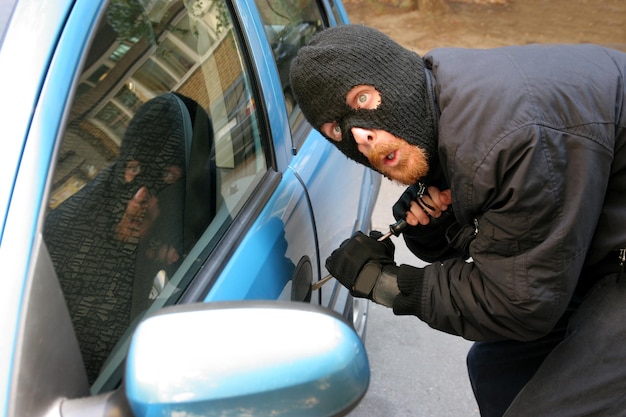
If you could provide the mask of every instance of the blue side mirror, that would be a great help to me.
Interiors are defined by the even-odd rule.
[[[197,416],[289,416],[300,417],[343,416],[355,407],[367,390],[370,375],[368,359],[362,342],[348,323],[331,311],[307,304],[270,302],[234,302],[175,306],[166,308],[141,322],[134,335],[127,360],[125,384],[127,397],[133,411],[138,416],[165,416],[174,415]]]

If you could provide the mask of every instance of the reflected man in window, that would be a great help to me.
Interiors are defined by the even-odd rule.
[[[215,215],[215,185],[213,135],[208,115],[197,103],[183,96],[168,93],[150,100],[137,110],[124,136],[117,161],[99,174],[95,179],[49,214],[45,223],[44,237],[68,304],[90,383],[96,379],[102,365],[132,320],[150,304],[155,275],[170,277]]]

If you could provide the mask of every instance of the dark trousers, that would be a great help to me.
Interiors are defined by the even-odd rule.
[[[617,281],[617,274],[603,279],[591,289],[572,314],[567,313],[551,333],[543,338],[529,342],[505,341],[499,342],[475,343],[470,350],[467,360],[470,380],[482,417],[539,417],[626,416],[626,276]]]

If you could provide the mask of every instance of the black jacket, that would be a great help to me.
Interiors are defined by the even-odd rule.
[[[568,306],[585,265],[590,266],[615,255],[613,251],[626,245],[626,131],[625,96],[626,54],[592,45],[530,45],[489,50],[436,49],[424,57],[434,99],[439,110],[439,155],[443,171],[452,192],[454,214],[461,226],[476,233],[468,248],[470,261],[457,258],[435,262],[425,268],[422,280],[415,281],[414,313],[432,327],[473,340],[496,340],[501,339],[532,340],[549,332]]]

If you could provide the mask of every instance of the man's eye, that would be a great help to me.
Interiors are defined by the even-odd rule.
[[[346,95],[346,104],[353,109],[365,109],[372,110],[377,109],[381,102],[381,93],[372,86],[366,85],[360,85],[352,88]]]
[[[325,123],[320,127],[319,131],[324,134],[327,138],[337,142],[341,141],[342,137],[341,128],[339,122],[333,121],[335,122],[329,122]]]
[[[183,171],[181,167],[177,166],[167,166],[163,174],[163,181],[167,184],[172,184],[176,182],[183,177]]]
[[[124,172],[125,182],[129,182],[133,181],[136,176],[141,172],[141,164],[139,161],[133,160],[127,162]]]

